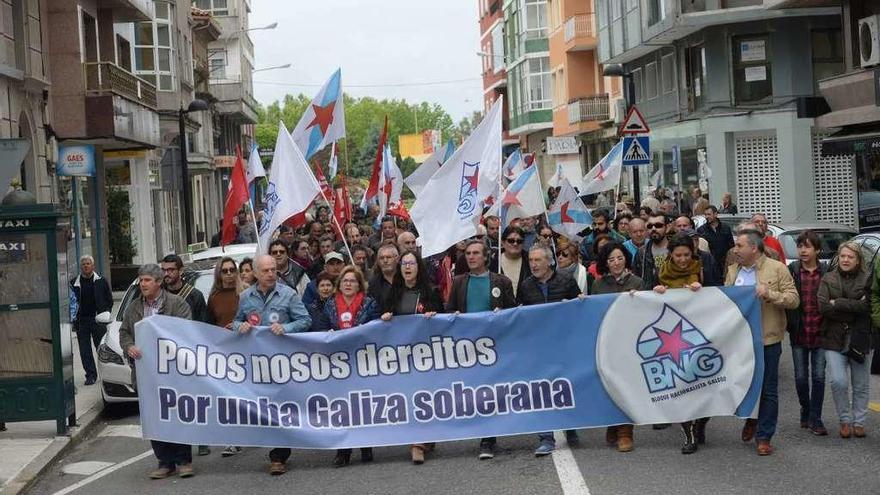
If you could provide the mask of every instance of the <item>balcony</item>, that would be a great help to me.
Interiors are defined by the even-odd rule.
[[[150,21],[154,19],[155,13],[153,0],[97,0],[98,9],[109,9],[113,11],[113,20],[118,23],[125,22]]]
[[[250,92],[246,90],[241,82],[235,81],[225,81],[221,82],[209,82],[209,90],[217,99],[215,107],[219,113],[228,115],[235,121],[244,124],[252,124],[256,123],[259,105]]]
[[[609,109],[609,99],[607,94],[601,95],[594,95],[571,100],[568,105],[568,121],[569,125],[579,124],[585,122],[596,122],[608,120],[610,118]]]
[[[155,110],[157,105],[156,87],[132,74],[126,70],[110,62],[84,63],[86,81],[85,86],[87,95],[92,96],[107,94],[114,94]]]
[[[574,51],[595,49],[597,46],[597,40],[594,28],[594,14],[588,13],[586,14],[577,14],[570,17],[565,21],[564,28],[564,39],[566,51]]]
[[[880,120],[880,99],[875,94],[874,70],[856,70],[847,73],[824,79],[819,81],[819,92],[825,99],[831,109],[830,113],[821,116],[816,119],[817,126],[827,128],[863,124]]]

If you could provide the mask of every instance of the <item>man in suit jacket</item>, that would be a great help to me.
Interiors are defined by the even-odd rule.
[[[512,283],[506,276],[488,271],[489,254],[487,245],[482,241],[474,239],[468,242],[465,249],[465,256],[469,271],[468,273],[456,276],[453,280],[451,292],[446,308],[447,312],[456,313],[463,312],[467,313],[496,310],[515,307],[516,303]],[[490,437],[481,439],[479,456],[481,460],[493,458],[496,445],[496,437]]]

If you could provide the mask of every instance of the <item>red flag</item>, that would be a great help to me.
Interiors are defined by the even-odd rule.
[[[334,197],[333,189],[330,186],[326,178],[323,173],[322,168],[316,161],[313,165],[316,172],[316,178],[318,182],[322,192],[323,196],[331,206],[333,205]]]
[[[220,245],[224,246],[234,241],[236,236],[236,229],[234,221],[239,211],[249,198],[245,170],[240,148],[236,148],[236,159],[226,197],[224,211],[222,234]]]
[[[404,203],[401,200],[400,202],[392,203],[387,207],[386,214],[388,215],[397,217],[405,220],[410,222],[410,216],[406,207]]]
[[[346,179],[342,173],[338,173],[342,187],[335,190],[336,196],[333,204],[334,206],[333,213],[338,225],[342,226],[347,222],[352,220],[353,214],[352,216],[351,202]]]
[[[305,210],[289,218],[283,222],[283,224],[292,228],[297,229],[304,226],[307,222],[306,214]]]
[[[380,138],[369,184],[364,197],[364,202],[368,202],[374,199],[377,195],[379,191],[379,183],[380,175],[382,172],[382,161],[384,148],[387,140],[388,119],[386,114],[383,130]]]

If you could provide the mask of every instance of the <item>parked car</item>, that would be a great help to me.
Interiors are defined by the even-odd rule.
[[[782,246],[786,256],[786,265],[798,259],[796,239],[804,230],[812,230],[819,236],[820,242],[819,259],[825,261],[831,261],[835,256],[840,245],[850,239],[857,234],[856,229],[848,226],[830,223],[785,223],[770,225],[770,231],[779,241]]]
[[[878,257],[880,254],[880,232],[872,232],[855,235],[851,240],[859,245],[862,253],[863,261],[869,269],[873,269],[876,262],[880,261]],[[837,265],[837,257],[835,255],[831,262],[832,267]]]
[[[257,244],[253,243],[247,244],[232,244],[222,247],[215,247],[200,251],[192,254],[192,262],[207,261],[213,261],[215,262],[223,257],[230,257],[238,263],[245,258],[253,258],[257,250]]]
[[[876,229],[878,224],[880,224],[880,191],[872,190],[860,191],[858,194],[858,213],[860,229],[863,231],[867,229]]]

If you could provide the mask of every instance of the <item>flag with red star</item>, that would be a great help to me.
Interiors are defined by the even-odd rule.
[[[545,205],[537,167],[528,167],[519,174],[499,195],[500,200],[494,203],[486,215],[498,216],[501,220],[502,229],[515,219],[539,215],[545,213]]]
[[[561,182],[559,194],[555,202],[548,211],[548,222],[551,229],[573,241],[580,241],[581,237],[577,234],[593,224],[591,214],[568,180],[564,177]]]
[[[383,153],[381,169],[379,176],[379,191],[378,195],[379,203],[379,219],[385,216],[389,209],[390,205],[400,203],[403,183],[404,182],[402,174],[394,159],[390,146],[386,144]]]
[[[310,160],[314,154],[345,136],[344,98],[341,83],[341,69],[338,69],[324,85],[306,109],[296,126],[291,133],[293,140],[300,149],[306,160]]]
[[[593,194],[613,189],[619,185],[622,166],[622,141],[620,141],[583,177],[584,189],[580,191],[582,195]]]

